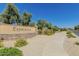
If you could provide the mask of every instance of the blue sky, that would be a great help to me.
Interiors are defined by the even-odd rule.
[[[26,4],[22,3],[18,3],[20,4],[15,4],[16,6],[19,10],[20,14],[21,14],[25,11],[32,14],[32,21],[36,21],[40,19],[46,19],[47,20],[54,25],[56,25],[60,27],[72,27],[79,24],[79,4],[77,3],[68,4],[68,3],[63,4],[59,3],[60,4],[56,3],[58,4],[55,3],[49,4],[42,3],[44,4],[33,3],[35,4],[31,3],[33,4],[29,3],[24,3]],[[1,14],[6,7],[6,4],[0,4],[0,12]]]

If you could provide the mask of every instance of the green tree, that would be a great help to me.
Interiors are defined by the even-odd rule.
[[[48,23],[46,20],[38,20],[37,25],[38,29],[43,30],[45,27],[46,29],[46,27]]]
[[[25,12],[24,12],[22,17],[23,19],[23,23],[21,24],[26,25],[30,25],[28,24],[32,21],[31,20],[32,15]]]
[[[79,25],[78,25],[74,27],[75,30],[79,30]]]
[[[39,35],[40,34],[44,34],[45,33],[45,29],[47,29],[48,21],[41,19],[39,21],[38,19],[37,26]]]
[[[9,3],[8,5],[7,3],[7,8],[5,10],[2,15],[3,18],[5,18],[4,23],[10,24],[11,23],[10,19],[11,21],[12,16],[16,16],[16,21],[18,24],[19,15],[17,7],[13,4]]]
[[[52,29],[52,27],[53,27],[51,23],[47,23],[46,27],[48,28],[46,29]]]
[[[2,22],[4,22],[4,17],[3,19],[2,15],[0,15],[0,22],[4,23]]]
[[[10,20],[10,24],[12,24],[16,23],[17,17],[15,16],[11,16]]]
[[[56,26],[53,26],[53,31],[58,31],[60,29]]]

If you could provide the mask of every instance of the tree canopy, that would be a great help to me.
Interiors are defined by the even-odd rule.
[[[2,12],[2,17],[5,18],[4,21],[4,23],[11,24],[11,20],[14,18],[15,21],[17,22],[19,18],[19,13],[17,7],[14,6],[14,4],[7,4],[7,6],[3,13]],[[15,20],[15,18],[16,18],[16,19]]]
[[[75,30],[79,30],[79,25],[78,25],[74,27]]]
[[[26,25],[30,25],[28,24],[32,21],[31,20],[32,15],[28,13],[24,12],[22,16],[20,14],[17,7],[13,4],[11,3],[7,4],[7,7],[6,8],[0,16],[0,21],[3,21],[3,23],[10,24],[16,23],[17,25],[19,24]]]
[[[48,23],[46,20],[40,19],[39,21],[38,19],[37,25],[38,29],[41,29],[41,31],[44,27],[45,29]]]
[[[24,12],[22,16],[23,18],[23,23],[21,24],[26,25],[30,25],[28,24],[32,21],[31,20],[32,15],[25,12]]]

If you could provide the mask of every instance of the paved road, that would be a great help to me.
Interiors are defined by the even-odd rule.
[[[63,32],[61,33],[56,33],[55,35],[49,36],[39,35],[30,39],[28,39],[29,44],[26,46],[19,49],[23,50],[24,55],[31,56],[67,56],[68,55],[64,49],[63,46],[64,41],[66,38],[65,33]]]

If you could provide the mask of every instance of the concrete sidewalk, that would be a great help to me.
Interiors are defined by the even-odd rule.
[[[63,44],[66,39],[67,39],[64,32],[60,32],[62,33],[56,33],[56,34],[51,36],[39,35],[30,39],[28,39],[29,44],[28,45],[21,48],[20,48],[23,52],[25,56],[67,56],[68,55],[65,51],[63,47]]]

